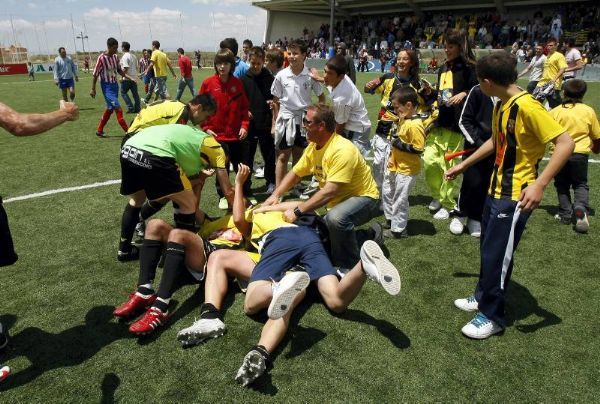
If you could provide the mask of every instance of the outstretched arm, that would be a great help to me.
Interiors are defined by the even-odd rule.
[[[72,103],[61,101],[59,110],[43,114],[28,114],[20,113],[0,102],[0,126],[15,136],[30,136],[45,132],[67,121],[75,121],[78,117],[78,107]]]

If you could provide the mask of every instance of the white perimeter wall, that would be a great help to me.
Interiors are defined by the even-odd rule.
[[[329,18],[324,16],[274,11],[268,12],[267,27],[265,35],[265,43],[274,42],[285,37],[289,38],[299,38],[303,36],[303,31],[305,27],[310,31],[314,31],[316,36],[321,25],[329,22]]]

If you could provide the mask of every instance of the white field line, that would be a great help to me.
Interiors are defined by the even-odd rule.
[[[25,200],[37,198],[51,195],[61,193],[78,191],[86,189],[94,188],[111,185],[120,184],[122,180],[107,180],[109,181],[99,182],[79,186],[56,189],[25,195],[9,198],[2,202],[7,203]]]
[[[31,194],[8,198],[2,202],[7,203],[13,202],[38,198],[60,193],[79,191],[81,190],[95,188],[112,185],[119,184],[121,183],[121,180],[109,180],[102,182],[98,182],[79,186],[56,189]],[[589,162],[592,163],[600,163],[600,160],[590,159]],[[543,160],[550,160],[546,156]]]

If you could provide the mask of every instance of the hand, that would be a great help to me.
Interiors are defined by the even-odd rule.
[[[209,129],[208,128],[205,132],[210,135],[214,137],[218,136],[217,135],[215,132]]]
[[[243,185],[249,177],[251,172],[251,171],[249,167],[245,165],[240,163],[239,165],[238,163],[238,171],[236,175],[235,182],[236,185]]]
[[[243,128],[241,128],[238,136],[240,140],[244,140],[247,137],[248,133],[247,129]]]
[[[282,215],[284,220],[288,223],[293,223],[297,218],[293,210],[294,209],[289,209],[285,211],[284,211]]]
[[[278,197],[273,194],[262,203],[262,206],[269,206],[277,204],[280,202]]]
[[[375,87],[380,84],[380,80],[379,79],[375,79],[366,83],[365,87],[370,90],[371,90]]]
[[[317,69],[313,67],[309,69],[309,75],[311,78],[312,79],[316,81],[321,81],[322,79],[319,75],[319,73]]]
[[[204,169],[200,172],[199,177],[200,178],[206,179],[207,178],[214,175],[215,171],[216,170],[211,168],[209,169]]]
[[[461,174],[464,170],[462,163],[460,163],[445,172],[444,175],[445,180],[450,181],[454,180],[457,176]]]
[[[538,207],[542,199],[543,195],[544,189],[541,185],[534,183],[523,190],[519,198],[519,203],[523,212],[528,212],[532,211]]]
[[[467,95],[465,92],[461,92],[461,93],[455,95],[448,100],[447,104],[448,106],[457,105],[461,103],[466,96]]]
[[[67,120],[70,121],[74,121],[78,119],[79,113],[78,106],[75,104],[71,102],[65,102],[64,100],[60,100],[59,104],[60,106],[60,110],[66,113],[68,117]]]
[[[90,92],[90,96],[93,98],[95,98],[96,94],[96,91],[94,87]]]
[[[273,100],[267,100],[267,105],[268,105],[270,110],[273,110],[274,106],[274,104]]]

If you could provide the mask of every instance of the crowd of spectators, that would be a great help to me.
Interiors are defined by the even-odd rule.
[[[467,35],[474,48],[487,49],[505,48],[516,44],[526,54],[522,58],[524,62],[528,50],[538,43],[542,43],[551,38],[559,40],[574,37],[579,47],[583,45],[584,53],[598,54],[600,34],[597,22],[600,17],[600,9],[591,2],[560,5],[555,8],[547,8],[528,11],[514,8],[504,15],[494,10],[475,14],[447,13],[425,13],[420,17],[415,14],[403,16],[386,16],[370,17],[358,16],[336,22],[333,29],[335,46],[341,42],[345,43],[353,56],[358,59],[365,48],[371,57],[378,59],[391,58],[394,51],[402,48],[433,49],[442,47],[447,29],[455,29]],[[326,58],[329,45],[329,24],[322,24],[317,33],[306,28],[302,31],[302,37],[309,45],[309,58]],[[293,38],[285,37],[264,46],[285,48]]]

